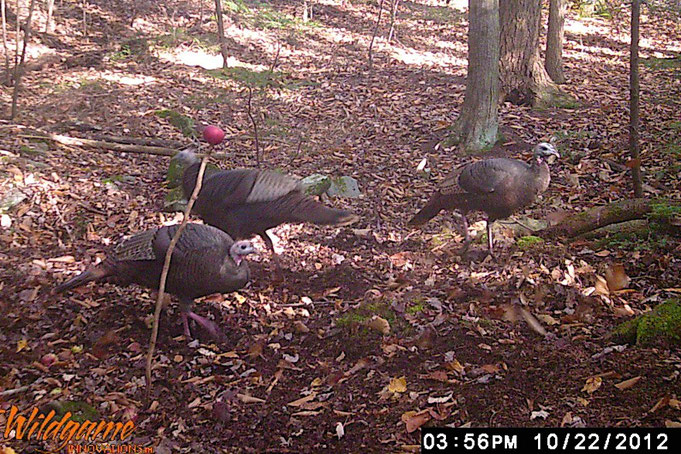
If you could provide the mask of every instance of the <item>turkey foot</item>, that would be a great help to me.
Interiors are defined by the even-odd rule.
[[[184,335],[189,339],[193,338],[190,331],[189,327],[188,318],[192,318],[194,320],[211,335],[214,339],[218,340],[221,338],[221,334],[217,325],[213,322],[191,311],[183,312],[181,314],[184,330]]]

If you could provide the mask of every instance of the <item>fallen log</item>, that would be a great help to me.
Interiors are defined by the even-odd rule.
[[[681,201],[675,200],[669,200],[637,198],[617,201],[603,206],[595,207],[574,215],[569,216],[558,223],[545,229],[540,233],[549,237],[563,237],[572,238],[609,225],[645,218],[655,210],[659,211],[666,207],[673,211],[671,217],[677,218],[681,213]]]

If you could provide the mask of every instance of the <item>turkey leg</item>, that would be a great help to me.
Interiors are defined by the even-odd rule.
[[[192,340],[192,336],[189,327],[188,318],[192,318],[194,320],[211,335],[215,339],[220,339],[220,334],[218,326],[213,322],[204,317],[200,316],[192,311],[191,310],[192,300],[181,300],[181,316],[183,324],[185,337]]]
[[[493,246],[492,229],[492,225],[494,221],[488,218],[486,223],[487,225],[488,245],[489,250],[489,254],[493,257],[494,257]]]
[[[259,234],[265,243],[267,248],[272,254],[272,258],[276,268],[276,273],[279,280],[283,280],[283,273],[279,258],[274,249],[273,241],[267,233],[268,232],[264,231]]]

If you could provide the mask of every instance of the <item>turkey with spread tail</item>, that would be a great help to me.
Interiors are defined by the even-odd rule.
[[[250,281],[250,271],[244,257],[255,251],[250,241],[233,241],[229,235],[218,229],[206,225],[189,223],[183,231],[173,251],[166,283],[166,291],[177,296],[180,301],[181,315],[185,335],[191,339],[188,317],[194,320],[216,338],[220,337],[217,325],[209,320],[194,313],[191,309],[194,299],[211,294],[233,292],[245,286]],[[104,281],[123,286],[134,284],[153,289],[158,289],[166,253],[179,225],[172,225],[140,232],[122,240],[102,262],[89,268],[77,276],[55,287],[54,292],[63,292],[83,285],[91,281]]]
[[[533,203],[538,195],[548,188],[550,181],[548,161],[549,156],[561,157],[552,144],[544,142],[534,146],[532,164],[517,159],[495,158],[467,164],[442,182],[439,189],[422,209],[408,222],[412,225],[423,225],[443,210],[459,210],[462,214],[465,237],[464,252],[470,243],[467,214],[472,211],[486,212],[487,220],[488,247],[491,255],[493,254],[492,224],[495,220],[506,218],[516,211]]]
[[[219,228],[236,239],[246,239],[258,235],[263,239],[267,247],[271,252],[278,272],[281,277],[281,267],[272,242],[267,230],[285,223],[311,223],[321,225],[345,226],[356,222],[360,217],[348,211],[327,207],[305,193],[304,189],[298,180],[290,176],[271,171],[252,169],[236,169],[234,170],[208,171],[204,177],[200,191],[194,205],[193,210],[206,224]],[[195,153],[190,150],[183,150],[176,156],[185,166],[182,181],[183,193],[188,200],[195,187],[200,163]]]

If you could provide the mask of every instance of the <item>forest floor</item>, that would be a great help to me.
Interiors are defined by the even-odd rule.
[[[154,297],[148,290],[91,284],[66,295],[51,295],[50,288],[99,259],[123,235],[178,220],[180,214],[162,213],[168,157],[102,151],[33,140],[14,123],[0,122],[0,194],[21,193],[26,198],[3,215],[0,249],[0,391],[28,387],[0,398],[0,407],[75,409],[81,416],[135,421],[133,442],[162,452],[394,452],[418,450],[420,426],[666,426],[681,422],[681,356],[678,347],[617,345],[606,338],[613,327],[680,293],[681,247],[678,236],[660,235],[520,243],[502,230],[496,237],[499,259],[484,258],[482,242],[475,244],[471,262],[457,255],[462,238],[456,217],[442,214],[419,231],[405,225],[450,169],[472,158],[441,145],[463,99],[466,68],[466,15],[452,5],[422,1],[400,3],[393,43],[387,43],[389,24],[385,11],[374,46],[373,68],[367,68],[367,52],[379,9],[375,1],[316,0],[311,23],[303,23],[291,2],[227,2],[230,66],[244,68],[217,79],[199,65],[220,66],[208,0],[202,14],[196,1],[134,2],[93,0],[60,2],[53,35],[37,34],[29,48],[30,61],[42,62],[25,75],[18,125],[90,139],[104,134],[191,142],[155,112],[166,108],[229,131],[220,167],[254,167],[253,131],[247,110],[247,84],[256,84],[252,104],[266,167],[301,176],[317,173],[354,176],[364,195],[357,199],[334,199],[329,203],[355,211],[363,219],[351,227],[282,226],[274,230],[285,269],[284,283],[275,283],[268,253],[251,260],[252,284],[236,294],[214,295],[196,303],[196,312],[213,318],[225,332],[225,343],[185,341],[174,300],[163,313],[151,401],[145,401],[144,368]],[[628,161],[628,16],[582,18],[572,11],[567,23],[565,57],[568,84],[561,87],[578,101],[575,105],[542,111],[504,104],[499,114],[505,139],[489,155],[527,158],[534,143],[555,137],[563,157],[553,165],[550,190],[521,216],[542,220],[632,196],[629,173],[614,164]],[[641,144],[647,196],[680,198],[681,164],[681,32],[677,18],[644,10],[641,35]],[[20,453],[36,452],[51,445],[0,440]],[[606,284],[629,279],[626,289],[611,292]],[[2,85],[2,104],[8,107],[12,92]],[[276,63],[276,73],[263,83],[262,73]],[[88,5],[86,37],[81,5]],[[416,170],[425,157],[430,174]],[[481,216],[473,227],[484,232]]]

